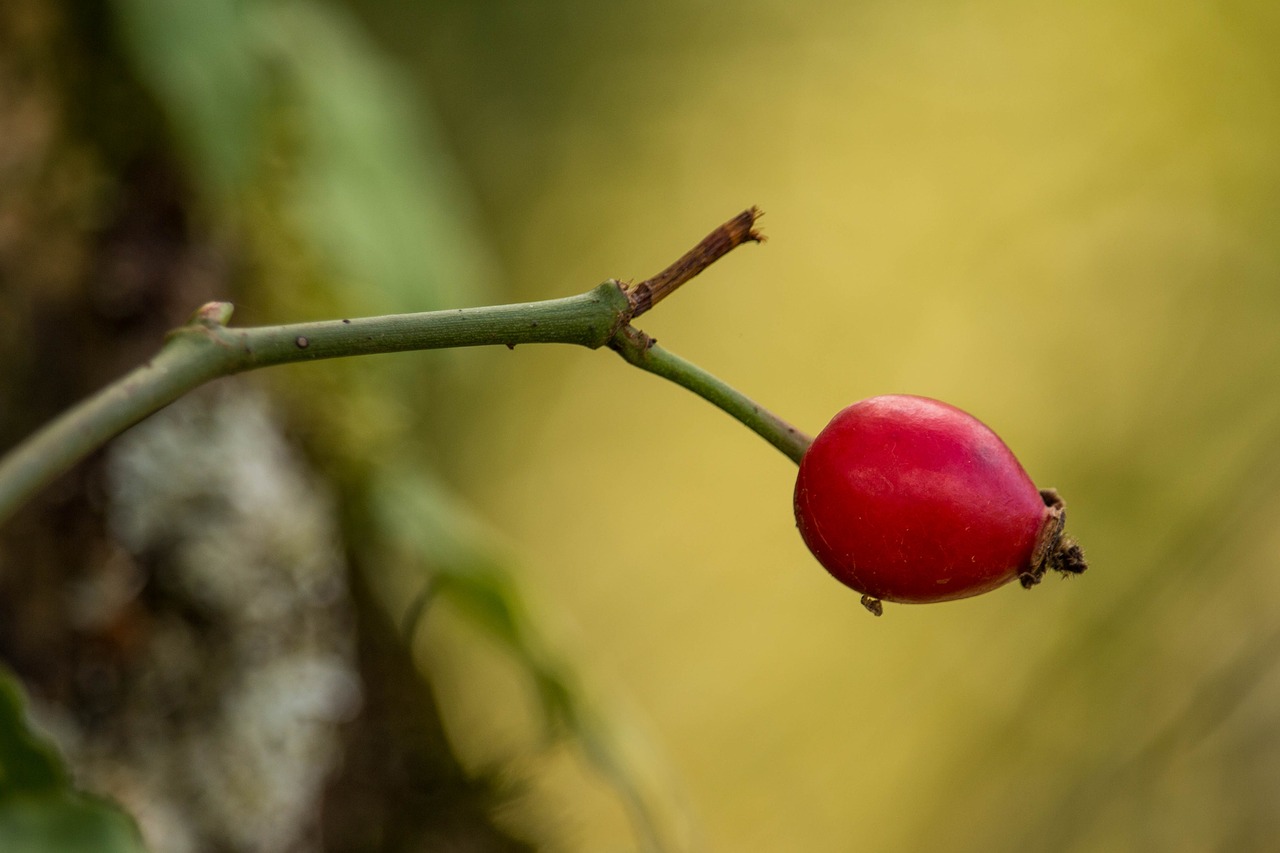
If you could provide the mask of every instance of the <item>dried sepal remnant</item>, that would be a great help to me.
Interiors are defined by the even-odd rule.
[[[1029,569],[1018,576],[1023,588],[1029,589],[1041,581],[1046,571],[1053,570],[1066,577],[1083,573],[1087,568],[1087,563],[1081,548],[1073,538],[1065,534],[1066,504],[1054,488],[1040,490],[1040,494],[1046,508],[1045,519],[1038,534]]]

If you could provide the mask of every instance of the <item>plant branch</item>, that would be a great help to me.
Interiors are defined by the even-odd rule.
[[[367,354],[499,344],[564,343],[595,349],[609,344],[629,362],[688,388],[747,425],[797,463],[810,440],[793,428],[699,368],[653,345],[652,339],[630,326],[632,320],[739,244],[762,239],[752,227],[759,214],[753,207],[719,228],[662,273],[632,288],[610,280],[583,294],[539,302],[261,327],[229,328],[232,306],[225,302],[207,303],[183,326],[169,333],[161,350],[151,360],[55,419],[0,458],[0,524],[38,491],[116,435],[190,391],[215,378],[279,364]]]
[[[211,379],[273,365],[354,355],[496,344],[565,343],[597,348],[606,344],[628,315],[630,306],[618,283],[610,280],[583,294],[541,302],[262,327],[236,328],[226,326],[232,311],[230,303],[205,304],[185,325],[169,333],[160,352],[146,363],[56,418],[0,459],[0,523],[37,491],[119,433]]]

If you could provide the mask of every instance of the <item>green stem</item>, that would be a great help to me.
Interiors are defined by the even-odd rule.
[[[691,391],[719,408],[755,432],[798,465],[811,442],[811,438],[722,381],[693,364],[660,347],[643,332],[628,326],[618,331],[610,345],[631,364],[669,380]]]
[[[219,342],[237,351],[235,372],[285,363],[390,352],[504,344],[512,348],[518,344],[549,343],[575,344],[594,349],[605,345],[630,313],[630,303],[617,281],[608,281],[585,293],[569,297],[538,302],[240,329],[213,327]]]
[[[618,283],[611,281],[576,296],[533,303],[252,328],[230,328],[225,325],[232,313],[229,303],[208,303],[185,325],[171,332],[159,353],[148,362],[66,412],[7,453],[0,461],[0,524],[39,490],[114,436],[211,379],[272,365],[353,355],[496,344],[565,343],[597,348],[604,345],[629,314],[631,304]]]
[[[38,491],[116,435],[211,379],[272,365],[366,354],[500,344],[559,343],[579,345],[594,349],[609,344],[632,363],[690,389],[746,424],[797,463],[809,439],[704,371],[652,345],[648,338],[628,325],[637,307],[620,284],[610,280],[583,294],[541,302],[252,328],[227,327],[232,307],[226,303],[206,304],[186,325],[170,333],[162,349],[150,361],[58,417],[0,458],[0,524]]]

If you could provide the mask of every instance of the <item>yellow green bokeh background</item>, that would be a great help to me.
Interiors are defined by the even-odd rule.
[[[976,413],[1007,439],[1038,484],[1059,487],[1093,566],[1083,579],[938,606],[893,607],[875,621],[808,556],[793,527],[792,464],[705,403],[608,359],[570,351],[482,355],[491,405],[463,449],[465,490],[514,547],[566,646],[631,714],[698,842],[717,850],[1264,850],[1280,828],[1271,808],[1280,792],[1277,539],[1280,289],[1280,62],[1274,50],[1279,15],[1271,4],[980,4],[682,4],[541,12],[522,24],[461,8],[431,24],[433,50],[414,56],[492,213],[504,262],[521,297],[552,296],[610,276],[644,278],[743,206],[760,204],[768,244],[738,250],[644,320],[647,332],[814,433],[844,404],[882,392],[935,395]],[[555,756],[540,764],[531,813],[566,850],[629,849],[626,816],[573,762]],[[475,761],[500,761],[510,747],[491,733],[516,732],[471,666],[443,669],[458,747]]]

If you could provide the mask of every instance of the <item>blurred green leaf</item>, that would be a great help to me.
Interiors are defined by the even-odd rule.
[[[131,853],[142,853],[145,849],[130,818],[103,802],[66,790],[51,790],[43,793],[9,796],[0,801],[0,849],[10,853]]]
[[[115,0],[114,5],[121,39],[146,85],[159,97],[180,144],[214,196],[220,197],[244,184],[248,178],[260,143],[264,82],[263,68],[255,59],[251,32],[246,26],[245,3],[238,0],[204,0],[198,3],[175,3],[164,0]]]
[[[616,714],[601,709],[567,659],[550,651],[518,583],[494,552],[492,534],[463,508],[429,473],[401,467],[383,474],[372,491],[374,512],[388,540],[410,545],[406,559],[424,575],[427,590],[406,621],[410,634],[431,602],[441,595],[520,663],[536,693],[547,738],[568,737],[613,789],[631,817],[642,849],[664,849],[663,839],[672,839],[683,831],[684,818],[676,804],[668,801],[648,783],[623,746],[626,741],[638,739]]]
[[[27,726],[23,709],[23,698],[17,683],[6,674],[0,672],[0,798],[27,791],[57,788],[68,784],[67,775],[53,746],[38,736]]]
[[[107,803],[75,791],[71,786],[70,777],[54,746],[31,729],[25,717],[23,696],[15,678],[0,670],[0,850],[11,853],[142,853],[145,849],[131,818]]]
[[[422,310],[456,304],[462,296],[482,299],[495,273],[475,224],[475,216],[464,182],[421,93],[412,93],[403,77],[364,35],[358,23],[331,5],[312,2],[257,4],[255,26],[263,50],[281,73],[281,88],[299,144],[298,172],[292,200],[293,215],[303,226],[313,246],[335,266],[338,284],[350,288],[365,311]]]
[[[268,160],[290,163],[289,212],[312,247],[335,271],[334,283],[351,288],[365,312],[378,313],[442,307],[484,290],[496,273],[478,232],[465,183],[422,102],[352,18],[328,3],[310,1],[216,0],[188,4],[143,0],[115,0],[121,40],[145,84],[156,95],[208,196],[226,202],[234,192],[246,189]],[[267,128],[284,127],[284,151],[273,151]]]
[[[384,475],[373,490],[375,512],[386,531],[396,540],[410,547],[409,561],[427,572],[428,596],[423,603],[428,605],[433,597],[443,595],[525,667],[536,688],[549,732],[582,716],[575,710],[580,694],[566,668],[548,652],[514,578],[482,542],[493,540],[491,535],[485,537],[482,526],[426,471],[402,468]],[[420,611],[414,611],[407,627],[412,632]]]

